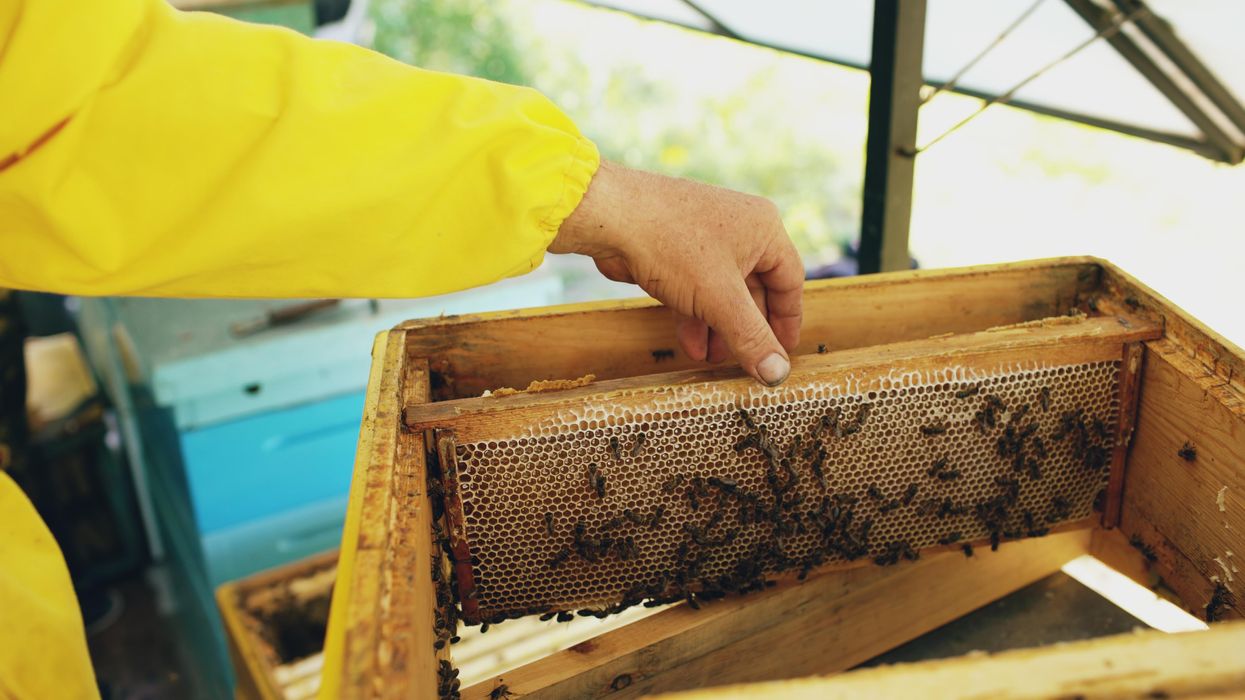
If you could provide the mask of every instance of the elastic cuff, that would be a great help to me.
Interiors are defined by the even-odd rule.
[[[578,135],[576,144],[571,153],[570,159],[563,173],[561,190],[558,199],[538,225],[539,230],[543,236],[543,244],[524,268],[514,271],[512,275],[523,274],[539,267],[543,260],[546,250],[556,236],[562,224],[578,206],[585,194],[592,179],[600,166],[600,155],[596,146],[591,140]]]

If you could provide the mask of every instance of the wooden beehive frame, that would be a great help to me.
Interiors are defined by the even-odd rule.
[[[1141,369],[1136,431],[1129,453],[1118,455],[1119,528],[1068,533],[1004,546],[997,555],[966,561],[947,554],[891,570],[862,569],[819,576],[800,586],[781,586],[748,599],[725,601],[696,613],[676,607],[506,674],[506,684],[529,697],[629,696],[696,685],[798,675],[847,668],[1049,573],[1080,552],[1089,551],[1143,582],[1158,576],[1192,610],[1200,612],[1226,574],[1219,566],[1228,551],[1245,552],[1245,509],[1214,507],[1221,487],[1235,495],[1245,493],[1245,355],[1108,263],[1087,257],[811,283],[806,290],[803,342],[796,354],[812,354],[820,342],[835,350],[883,345],[1064,315],[1077,306],[1108,315],[1129,313],[1162,325],[1164,337],[1148,341],[1129,361]],[[662,361],[674,344],[667,312],[645,300],[436,319],[406,324],[378,337],[326,649],[325,692],[333,697],[435,696],[438,658],[431,653],[435,594],[425,573],[432,559],[431,518],[425,491],[425,436],[402,428],[402,407],[433,400],[467,398],[503,386],[523,387],[537,379],[569,379],[591,372],[603,381],[695,366],[680,354]],[[829,606],[800,620],[844,632],[800,644],[814,652],[805,663],[776,660],[794,651],[781,634],[788,611],[807,609],[811,595]],[[922,592],[920,606],[898,605],[907,582],[932,580],[939,586]],[[1172,460],[1186,440],[1194,441],[1198,458],[1187,466]],[[464,698],[487,697],[496,680],[463,689]],[[1151,562],[1128,540],[1143,544]],[[1240,616],[1239,608],[1225,608],[1226,616]]]
[[[687,370],[585,384],[560,390],[453,400],[412,405],[404,408],[404,423],[410,431],[435,431],[436,454],[446,493],[446,531],[453,547],[462,618],[479,623],[475,583],[479,561],[473,561],[458,481],[456,446],[473,442],[498,446],[497,454],[506,448],[505,436],[526,435],[536,425],[565,425],[565,417],[582,411],[585,406],[607,407],[615,417],[627,412],[653,417],[661,405],[689,408],[709,393],[736,406],[760,392],[754,380],[733,368]],[[846,386],[854,382],[877,381],[876,389],[896,383],[895,377],[942,377],[949,366],[968,376],[984,377],[1005,367],[1066,367],[1108,362],[1119,363],[1119,394],[1135,395],[1137,372],[1124,359],[1138,348],[1139,341],[1161,337],[1161,327],[1138,317],[1064,317],[1039,322],[870,348],[849,349],[795,358],[791,374],[784,386],[766,393],[790,396],[821,387]],[[1116,518],[1126,441],[1120,438],[1132,424],[1132,404],[1118,411],[1123,429],[1113,441],[1115,457],[1106,517]],[[924,531],[928,543],[913,540],[923,554],[961,548],[961,542],[938,545],[929,530],[944,526],[941,519],[904,517],[910,537]],[[518,534],[491,532],[504,545],[491,549],[506,560],[505,569],[515,571],[522,568],[528,541],[508,541]],[[506,512],[519,516],[545,504],[556,510],[545,491],[519,496],[516,492],[503,499]],[[1095,480],[1099,473],[1077,464],[1071,464],[1073,479]],[[848,568],[870,564],[871,556],[825,564],[830,568]],[[887,471],[916,468],[923,477],[927,462],[918,467],[906,459],[894,459]],[[615,575],[620,591],[627,580],[624,572],[597,570],[586,576]],[[544,560],[526,566],[532,581],[547,580],[547,573],[534,573]],[[644,466],[632,460],[625,467],[633,484]],[[997,461],[992,437],[982,440],[987,460]],[[549,538],[542,533],[526,535],[542,543],[553,538],[553,516],[550,512]],[[1088,526],[1065,517],[1055,530]],[[495,474],[478,480],[508,483],[510,474]],[[655,475],[643,490],[660,499]],[[927,447],[930,437],[913,437],[908,442]],[[516,467],[515,476],[533,478],[526,467]],[[1080,505],[1087,510],[1095,491],[1089,490]],[[512,595],[538,595],[530,588],[510,591]],[[639,576],[657,573],[651,566],[636,569]],[[624,497],[631,508],[638,508],[635,494]],[[989,544],[989,537],[984,533],[972,545]],[[554,601],[534,597],[532,601],[548,606]],[[659,446],[650,449],[659,454],[650,461],[663,461]],[[590,509],[602,513],[610,509],[602,504]],[[794,415],[792,404],[787,404],[784,416]],[[964,407],[985,401],[960,400]],[[887,441],[893,445],[903,440],[896,435]],[[1035,415],[1043,412],[1034,396]],[[802,460],[793,458],[798,470],[804,468]],[[731,477],[743,476],[743,471],[728,471]],[[642,545],[651,528],[639,534]],[[677,507],[686,518],[695,514]],[[727,421],[738,421],[732,410]],[[1011,474],[1009,465],[997,467]],[[592,607],[585,601],[575,607]],[[979,386],[974,380],[963,384]]]

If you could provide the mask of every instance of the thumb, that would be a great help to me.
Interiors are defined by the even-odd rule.
[[[784,382],[790,371],[790,361],[786,352],[773,333],[768,322],[759,309],[744,281],[737,277],[722,290],[707,295],[708,302],[704,310],[704,321],[723,338],[741,367],[759,381],[771,387]]]

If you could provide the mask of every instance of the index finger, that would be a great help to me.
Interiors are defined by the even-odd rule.
[[[757,264],[753,272],[765,287],[769,323],[776,337],[786,350],[793,351],[798,343],[802,318],[802,297],[805,274],[801,258],[784,231],[782,236],[775,236]]]

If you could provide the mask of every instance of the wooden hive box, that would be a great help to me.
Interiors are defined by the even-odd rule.
[[[251,700],[303,700],[316,697],[320,685],[323,635],[336,572],[338,552],[330,551],[255,574],[244,579],[222,584],[215,593],[225,630],[236,679],[236,697]]]
[[[1044,536],[1004,543],[995,553],[965,559],[958,551],[936,553],[897,567],[832,567],[802,581],[788,575],[763,592],[718,600],[697,610],[681,604],[506,673],[504,683],[516,696],[538,698],[629,697],[707,686],[831,673],[851,667],[1036,580],[1088,551],[1147,586],[1161,582],[1192,613],[1217,619],[1241,617],[1239,565],[1245,538],[1245,354],[1111,264],[1094,258],[1067,258],[1010,264],[888,274],[807,284],[801,346],[793,374],[834,370],[834,362],[817,360],[819,347],[859,365],[932,360],[985,343],[1000,354],[1039,344],[1056,353],[1110,334],[1092,353],[1112,352],[1119,371],[1118,420],[1109,452],[1109,486],[1095,513]],[[432,563],[443,580],[450,568],[433,539],[434,510],[426,477],[437,456],[436,434],[422,427],[447,425],[478,410],[484,391],[596,375],[590,386],[505,400],[505,406],[552,405],[604,387],[626,392],[658,382],[733,381],[729,371],[704,371],[678,351],[668,312],[647,299],[430,319],[406,323],[377,337],[325,652],[324,691],[328,697],[438,697],[440,662],[452,659],[451,644],[434,650],[438,595]],[[488,698],[503,682],[495,677],[460,689],[464,698]],[[1091,317],[1068,332],[1048,320],[1079,312]],[[987,330],[1030,323],[996,337]]]

